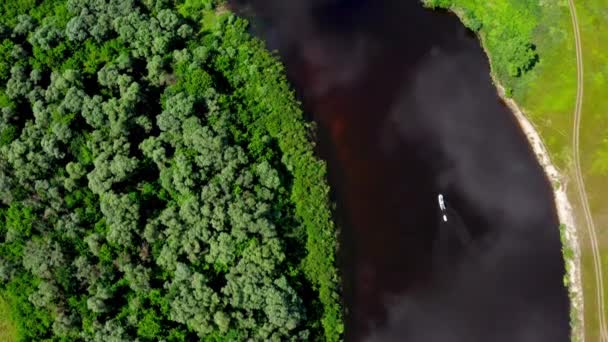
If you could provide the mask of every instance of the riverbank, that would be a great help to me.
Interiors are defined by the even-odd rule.
[[[581,261],[581,251],[576,229],[573,210],[567,196],[567,189],[568,179],[558,171],[551,161],[548,151],[537,131],[514,100],[506,96],[505,89],[493,75],[492,77],[499,96],[515,116],[527,138],[539,162],[543,168],[553,187],[555,203],[561,225],[560,230],[562,241],[567,274],[564,279],[564,283],[568,288],[571,305],[571,331],[573,341],[584,341],[583,315],[584,311],[580,259]]]
[[[568,289],[571,307],[571,341],[584,341],[584,307],[581,271],[581,250],[575,224],[574,213],[572,206],[567,196],[568,178],[560,173],[557,168],[552,162],[549,153],[538,132],[514,99],[508,97],[505,89],[492,71],[491,76],[499,97],[515,116],[522,130],[526,136],[533,151],[551,183],[553,189],[555,203],[560,223],[560,235],[562,239],[566,272],[564,283]],[[477,35],[484,51],[489,59],[490,54],[483,42],[483,38]],[[461,19],[460,13],[454,13]]]
[[[555,203],[560,223],[560,234],[563,246],[562,247],[566,269],[566,274],[563,282],[568,289],[570,299],[571,341],[584,341],[584,306],[581,267],[581,249],[575,224],[574,211],[567,195],[568,177],[560,173],[552,161],[549,153],[537,130],[514,99],[509,97],[505,88],[496,76],[490,53],[481,35],[478,31],[476,35],[484,52],[490,61],[492,81],[496,88],[499,97],[514,115],[527,138],[532,149],[549,180],[553,190]],[[464,23],[465,17],[464,11],[457,8],[448,9],[453,13]]]

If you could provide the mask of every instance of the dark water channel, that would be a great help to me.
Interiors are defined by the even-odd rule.
[[[568,297],[562,281],[564,273],[557,217],[550,186],[510,111],[500,102],[490,79],[488,62],[476,38],[466,31],[455,16],[424,10],[416,0],[286,1],[253,1],[257,18],[255,28],[280,55],[307,111],[319,125],[319,153],[327,160],[342,227],[342,266],[347,310],[347,341],[543,341],[552,342],[569,340]],[[439,192],[445,196],[449,222],[442,221],[437,199]]]

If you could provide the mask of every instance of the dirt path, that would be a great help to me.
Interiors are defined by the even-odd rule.
[[[573,152],[575,172],[577,188],[585,218],[588,234],[591,242],[595,275],[596,298],[598,311],[597,316],[600,328],[600,337],[602,342],[608,342],[608,333],[606,324],[604,304],[604,294],[603,277],[601,265],[601,258],[597,238],[596,230],[589,206],[580,161],[580,127],[584,90],[584,67],[583,56],[580,33],[574,0],[568,0],[574,33],[576,49],[577,73],[577,89],[576,104],[574,113],[573,136]]]

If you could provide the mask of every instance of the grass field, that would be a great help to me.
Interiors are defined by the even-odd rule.
[[[538,26],[534,33],[534,39],[541,55],[539,64],[535,70],[521,79],[514,94],[516,100],[536,126],[551,154],[552,160],[560,169],[566,170],[571,161],[571,149],[573,114],[576,92],[576,61],[570,15],[566,1],[560,0],[556,2],[545,1],[541,5],[540,18]]]
[[[424,0],[426,4],[450,8],[466,18],[462,21],[469,27],[482,23],[479,30],[484,46],[489,53],[494,75],[512,91],[512,96],[537,128],[549,150],[553,162],[569,182],[568,195],[573,205],[581,244],[583,288],[585,317],[585,340],[597,342],[599,329],[597,303],[591,246],[579,200],[574,184],[572,145],[573,116],[577,85],[576,56],[572,22],[567,0],[549,0],[527,1],[503,0],[486,1],[478,0]],[[608,285],[608,205],[604,194],[608,194],[608,48],[608,8],[606,0],[575,0],[583,51],[584,75],[584,93],[580,134],[580,152],[583,175],[602,256],[604,283]],[[509,55],[501,41],[514,35],[530,39],[536,48],[539,58],[533,69],[519,76],[514,77],[505,72],[505,60]],[[608,293],[604,293],[604,298],[608,300]]]
[[[547,2],[542,7],[542,17],[534,38],[539,44],[539,51],[543,53],[543,59],[535,73],[527,80],[522,92],[516,98],[539,129],[552,154],[553,159],[567,177],[572,174],[570,157],[572,126],[572,116],[576,86],[576,68],[571,19],[566,1]],[[583,51],[584,73],[584,92],[581,126],[581,143],[580,148],[581,162],[592,214],[596,227],[602,258],[602,264],[604,283],[608,285],[608,235],[605,230],[608,225],[608,206],[604,194],[608,193],[608,98],[606,88],[608,80],[608,50],[602,48],[608,41],[608,11],[605,0],[575,0],[580,28]],[[588,341],[599,341],[595,283],[590,241],[582,219],[581,207],[573,185],[569,190],[569,198],[574,204],[582,250],[582,269],[585,318],[585,336]],[[608,305],[607,296],[604,290],[605,305]]]
[[[8,305],[0,295],[0,341],[5,342],[12,342],[17,341],[17,331],[16,327],[10,317],[9,312],[10,309]]]

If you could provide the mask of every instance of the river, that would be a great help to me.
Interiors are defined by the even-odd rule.
[[[567,292],[562,280],[565,272],[552,189],[512,113],[500,102],[490,78],[488,61],[476,38],[465,29],[455,16],[423,9],[417,1],[373,0],[335,0],[287,1],[254,1],[255,11],[265,24],[254,27],[271,48],[278,50],[304,108],[319,125],[319,154],[327,161],[342,230],[341,261],[347,310],[347,341],[513,341],[556,342],[569,340],[569,306]],[[445,196],[448,221],[444,223],[437,199],[438,193]]]

